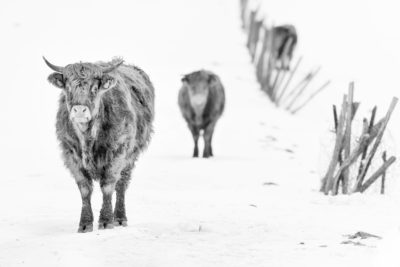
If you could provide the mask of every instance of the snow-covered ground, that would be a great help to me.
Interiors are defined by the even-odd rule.
[[[329,112],[315,104],[307,108],[299,119],[276,109],[259,89],[254,76],[254,70],[245,47],[245,35],[240,31],[239,6],[236,1],[224,0],[187,1],[183,0],[115,1],[79,1],[57,2],[48,0],[32,1],[9,1],[3,1],[0,11],[0,28],[2,43],[0,51],[2,87],[0,155],[2,192],[0,196],[0,266],[269,266],[389,266],[389,262],[396,266],[396,251],[398,247],[399,205],[396,194],[384,196],[370,194],[334,197],[327,197],[318,193],[321,152],[321,138],[329,127],[316,122],[325,120]],[[156,86],[156,110],[155,133],[149,149],[140,159],[127,195],[128,227],[82,234],[76,233],[81,202],[77,187],[62,163],[54,132],[54,127],[59,91],[46,82],[49,71],[41,59],[42,54],[57,65],[80,61],[107,60],[117,55],[147,71]],[[214,142],[215,157],[207,160],[191,158],[192,140],[177,107],[177,96],[181,75],[200,68],[208,68],[219,74],[226,88],[227,105],[225,113],[217,126]],[[383,237],[383,239],[350,240],[346,235],[363,231]],[[97,219],[101,203],[101,194],[96,186],[92,204]],[[304,52],[312,62],[328,64],[319,58]],[[346,88],[336,87],[332,91],[343,93]],[[277,10],[280,1],[270,1]],[[388,104],[392,95],[385,95]],[[304,42],[312,42],[305,35]]]

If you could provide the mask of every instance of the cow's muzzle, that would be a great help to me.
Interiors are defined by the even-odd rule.
[[[70,117],[71,121],[78,123],[86,123],[90,121],[92,117],[91,118],[91,113],[89,108],[87,106],[81,105],[76,105],[72,107],[70,113]]]

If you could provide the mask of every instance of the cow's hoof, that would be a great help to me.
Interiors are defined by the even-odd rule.
[[[208,158],[212,157],[212,154],[208,153],[204,153],[206,154],[203,154],[203,158]]]
[[[114,226],[121,226],[125,227],[129,224],[127,224],[127,220],[123,219],[116,219],[114,222]]]
[[[113,229],[114,227],[114,226],[113,222],[109,223],[99,223],[98,229],[100,230],[109,229]]]
[[[78,231],[78,233],[83,233],[92,232],[93,230],[93,224],[88,224],[84,225],[80,225]]]

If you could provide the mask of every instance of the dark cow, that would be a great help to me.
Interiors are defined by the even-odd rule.
[[[182,79],[182,86],[179,92],[178,103],[183,116],[186,121],[194,139],[194,148],[193,157],[198,157],[198,140],[200,135],[200,131],[203,130],[204,144],[203,157],[207,158],[213,156],[212,145],[212,139],[215,126],[223,112],[225,103],[225,97],[224,88],[218,76],[210,71],[202,70],[185,75]]]
[[[273,59],[275,60],[275,65],[277,69],[289,70],[290,66],[290,62],[293,56],[294,50],[297,44],[297,35],[295,27],[291,25],[284,25],[280,26],[273,27],[272,32],[273,39],[272,52]]]
[[[91,196],[93,188],[93,181],[99,181],[103,196],[103,202],[99,219],[99,229],[109,229],[116,225],[127,226],[127,220],[125,206],[125,192],[128,186],[132,170],[139,155],[148,145],[152,131],[152,124],[154,113],[154,88],[145,72],[135,66],[123,64],[123,59],[115,59],[111,62],[85,63],[76,63],[61,67],[51,64],[45,59],[46,64],[54,71],[48,78],[49,82],[55,86],[62,89],[57,116],[56,129],[57,136],[60,142],[65,165],[70,170],[79,188],[82,199],[82,208],[78,232],[89,232],[93,230],[93,215],[91,205]],[[114,213],[112,205],[112,195],[116,190],[116,200]]]

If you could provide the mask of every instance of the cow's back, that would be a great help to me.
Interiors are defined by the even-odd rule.
[[[292,54],[292,52],[297,43],[297,33],[295,27],[292,25],[283,25],[281,26],[277,26],[273,28],[273,48],[277,53],[279,58],[282,55],[285,48],[285,44],[290,40],[291,40],[291,44],[289,48],[288,49],[289,54]]]
[[[223,85],[219,77],[215,74],[209,71],[209,75],[212,76],[212,81],[209,86],[209,93],[207,103],[204,112],[203,118],[208,121],[209,120],[218,119],[222,114],[224,110],[225,104],[225,93]]]
[[[131,108],[135,114],[136,119],[135,123],[136,129],[136,144],[139,150],[142,150],[146,148],[150,140],[151,135],[153,131],[152,123],[154,118],[154,88],[148,76],[144,71],[137,67],[132,65],[123,65],[118,68],[118,73],[121,79],[121,90],[127,90],[126,93],[129,93],[131,97]]]

